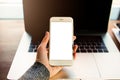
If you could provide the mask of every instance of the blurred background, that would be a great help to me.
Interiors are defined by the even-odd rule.
[[[22,0],[0,0],[0,19],[23,19],[23,11]],[[113,0],[113,2],[111,12],[110,18],[111,20],[115,20],[120,19],[120,0]]]

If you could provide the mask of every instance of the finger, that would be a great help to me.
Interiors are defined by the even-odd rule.
[[[45,47],[46,47],[49,40],[49,32],[46,32],[44,37],[42,41],[41,42],[40,46]]]
[[[73,53],[76,53],[78,46],[79,45],[74,45],[73,49]]]
[[[48,51],[47,56],[49,60],[49,48],[46,48],[47,53]]]
[[[49,51],[49,48],[46,48],[47,51]]]
[[[73,42],[76,38],[76,36],[73,36]]]
[[[73,58],[75,61],[76,57],[76,53],[73,53]]]
[[[74,60],[76,57],[76,53],[78,46],[76,45],[74,45],[73,50],[73,56]]]

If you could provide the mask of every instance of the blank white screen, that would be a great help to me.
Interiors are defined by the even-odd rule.
[[[50,29],[50,60],[72,60],[73,57],[72,52],[72,46],[73,40],[72,42],[73,32],[73,26],[71,22],[51,22]]]

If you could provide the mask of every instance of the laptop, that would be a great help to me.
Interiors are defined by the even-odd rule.
[[[53,77],[52,76],[51,80],[58,79],[73,79],[78,80],[83,79],[87,80],[92,79],[92,80],[103,79],[120,79],[120,54],[116,46],[107,31],[108,27],[108,23],[109,19],[112,0],[62,0],[23,0],[24,17],[25,27],[25,31],[22,37],[16,53],[14,58],[7,76],[8,79],[18,79],[34,64],[36,57],[36,50],[42,39],[46,31],[49,31],[49,21],[50,17],[57,16],[72,17],[74,21],[74,33],[77,37],[77,39],[73,42],[79,46],[77,51],[76,60],[75,60],[73,65],[69,67],[65,67],[57,74]]]

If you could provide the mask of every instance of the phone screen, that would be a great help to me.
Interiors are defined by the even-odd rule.
[[[51,22],[50,25],[50,55],[49,59],[52,60],[72,60],[73,58],[72,52],[72,48],[73,40],[72,41],[73,33],[73,23],[71,22]]]

